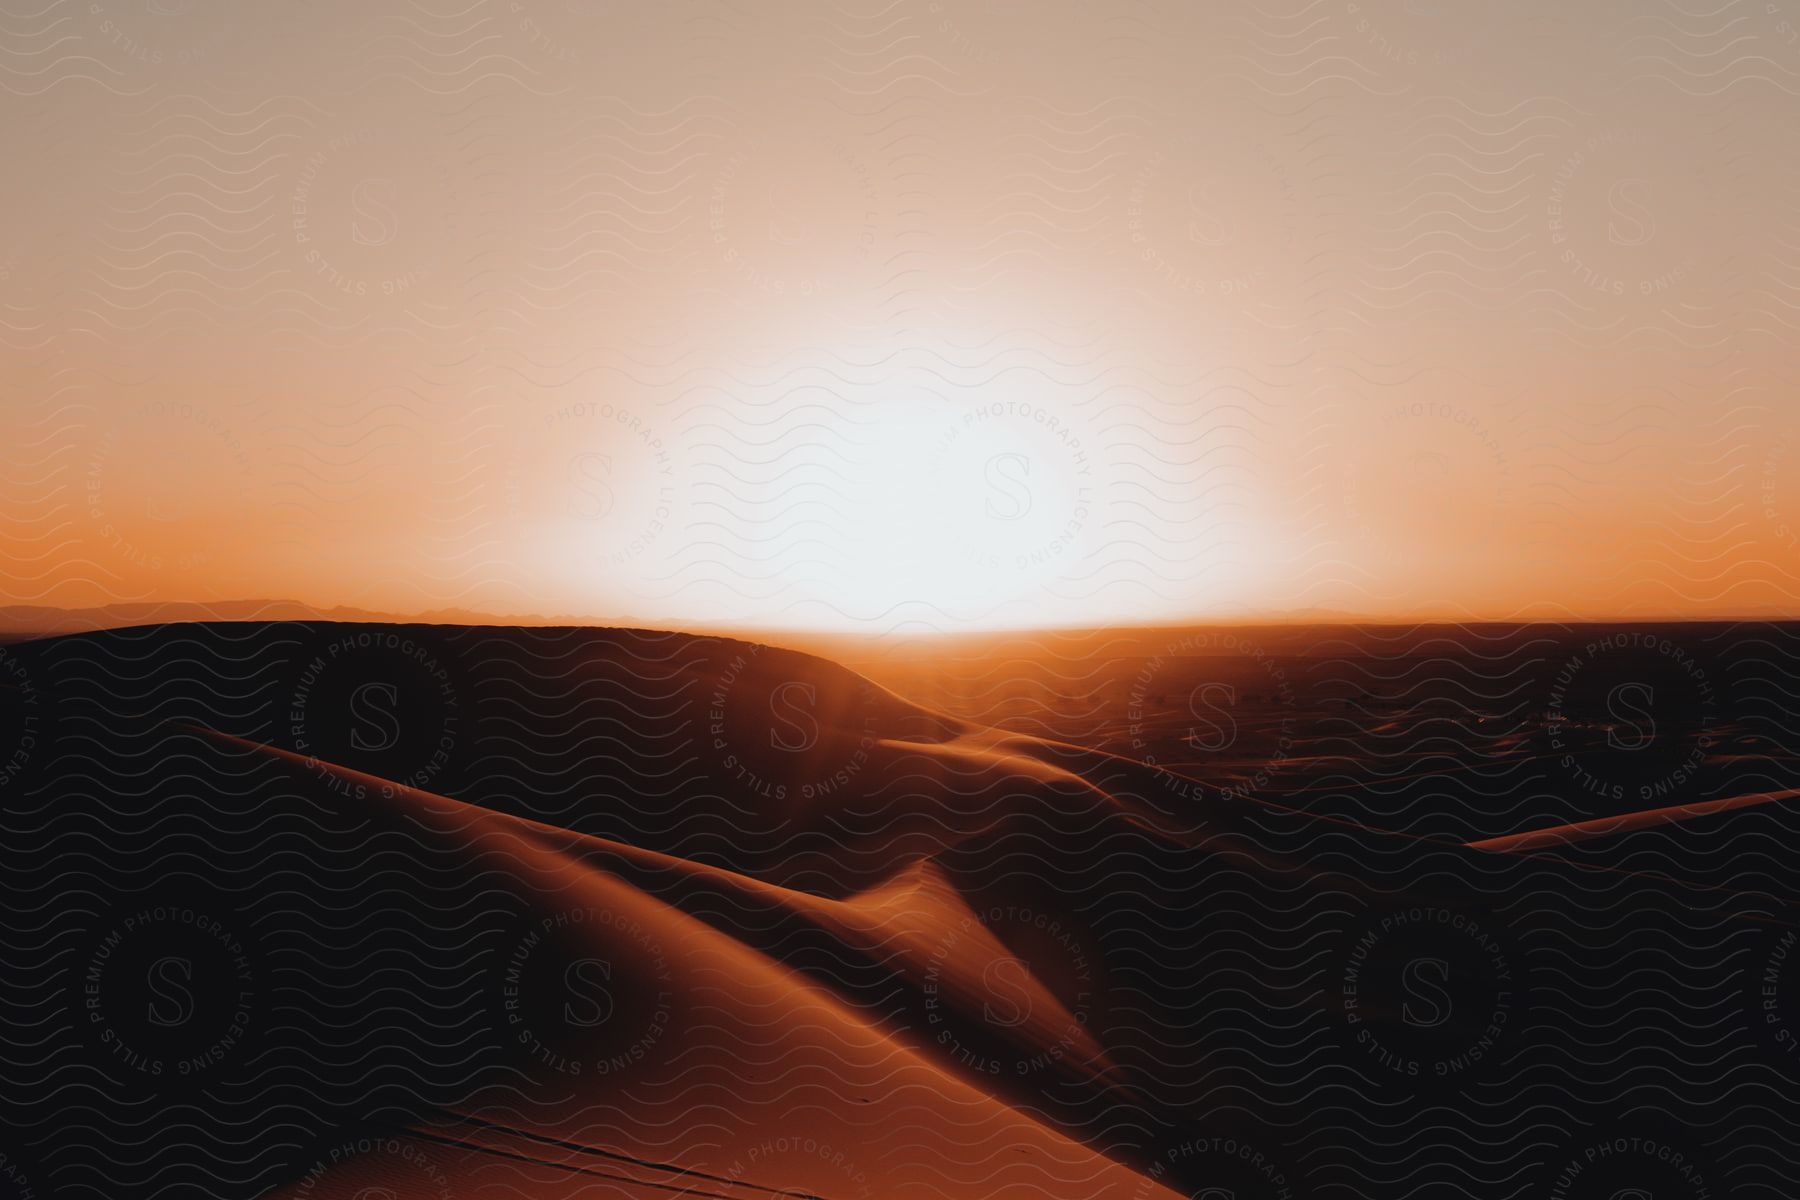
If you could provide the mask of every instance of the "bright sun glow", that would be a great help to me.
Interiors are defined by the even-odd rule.
[[[514,431],[502,473],[509,552],[534,558],[531,573],[566,593],[631,594],[620,615],[840,629],[917,624],[943,628],[992,628],[1151,618],[1241,590],[1255,565],[1242,547],[1271,547],[1240,414],[1228,392],[1199,419],[1155,403],[1147,393],[1082,370],[1056,370],[1047,352],[1016,344],[971,351],[954,347],[897,351],[869,378],[790,378],[771,370],[762,381],[676,393],[600,381],[539,405]],[[1189,480],[1170,466],[1170,455],[1206,454],[1209,473]],[[540,601],[540,611],[579,607],[580,601]]]

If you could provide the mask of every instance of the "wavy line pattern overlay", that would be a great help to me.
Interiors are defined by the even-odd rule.
[[[1800,0],[1231,0],[638,0],[0,0],[0,795],[0,1199],[146,1197],[1278,1200],[1362,1196],[1523,1200],[1783,1200],[1800,1187],[1800,402]]]

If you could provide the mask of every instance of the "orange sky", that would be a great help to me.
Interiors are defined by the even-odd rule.
[[[1800,324],[1800,17],[1759,2],[1728,18],[1669,6],[1439,3],[1328,0],[1272,6],[1059,3],[585,4],[533,0],[377,5],[226,0],[108,0],[7,19],[5,165],[16,185],[0,195],[1,604],[278,597],[404,611],[441,608],[852,629],[994,627],[1263,616],[1318,609],[1391,617],[1792,614],[1800,573],[1800,416],[1793,337]]]

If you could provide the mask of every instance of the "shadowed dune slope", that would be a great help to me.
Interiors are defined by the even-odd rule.
[[[1747,975],[1793,932],[1786,898],[1426,840],[1278,806],[1103,752],[939,716],[823,659],[737,641],[640,631],[278,624],[147,626],[8,647],[5,898],[12,908],[6,1116],[58,1194],[441,1195],[994,1196],[1153,1197],[1223,1189],[1244,1198],[1513,1178],[1533,1187],[1603,1136],[1671,1138],[1709,1171],[1756,1179],[1774,1119],[1757,1098],[1781,1087]]]
[[[842,943],[842,954],[905,963],[901,974],[918,979],[926,969],[922,948],[970,915],[949,889],[909,886],[875,899],[827,900],[667,856],[556,829],[332,768],[334,778],[389,808],[441,870],[504,890],[523,907],[524,935],[499,967],[499,1025],[509,1036],[487,1071],[490,1080],[461,1102],[394,1135],[398,1144],[419,1148],[458,1180],[490,1176],[496,1194],[521,1186],[514,1168],[526,1150],[535,1161],[529,1195],[572,1195],[593,1184],[596,1170],[642,1187],[714,1177],[726,1193],[766,1186],[822,1196],[971,1194],[983,1191],[1130,1197],[1168,1194],[1114,1161],[1058,1133],[935,1060],[929,1038],[910,1038],[759,948],[771,918],[808,920]],[[291,1195],[353,1194],[377,1177],[400,1195],[433,1195],[429,1173],[397,1187],[388,1159],[407,1154],[378,1148],[359,1162],[300,1178]],[[1067,1017],[1052,995],[1021,971],[1013,998],[1033,1017],[1016,1028],[1019,1047],[1046,1046]],[[1006,954],[991,938],[942,973],[942,990],[976,993],[982,968]],[[726,897],[749,919],[701,921],[681,906]],[[632,1171],[622,1171],[597,1150],[634,1159]],[[284,765],[306,772],[305,760],[269,750]],[[684,1144],[697,1127],[706,1146],[702,1156]],[[1098,1051],[1084,1035],[1073,1051],[1098,1060]]]

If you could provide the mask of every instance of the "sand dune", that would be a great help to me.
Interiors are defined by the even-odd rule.
[[[10,828],[55,852],[12,882],[36,929],[10,945],[26,983],[13,1007],[19,1028],[68,1032],[10,1044],[11,1117],[68,1183],[120,1195],[165,1186],[290,1196],[570,1195],[1156,1197],[1221,1189],[1243,1197],[1299,1194],[1371,1180],[1548,1171],[1626,1111],[1638,1130],[1722,1122],[1736,1103],[1710,1083],[1718,1050],[1684,1051],[1686,1031],[1726,1021],[1742,990],[1713,984],[1722,955],[1745,956],[1793,924],[1788,901],[1765,892],[1465,846],[1308,808],[1304,789],[1269,798],[1199,772],[1176,774],[1108,750],[940,714],[824,659],[744,642],[642,631],[274,624],[132,628],[16,646],[8,728],[29,728],[33,746],[6,788]],[[1480,1124],[1498,1101],[1571,1131],[1559,1141],[1461,1150],[1412,1132],[1407,1113]],[[1618,998],[1621,970],[1666,985]],[[81,1154],[95,1128],[111,1132],[116,1153]],[[1401,987],[1424,962],[1434,989]]]
[[[702,1113],[714,1116],[704,1163],[676,1154],[680,1166],[750,1185],[825,1196],[965,1194],[964,1189],[1123,1197],[1164,1194],[1128,1169],[1020,1112],[1012,1104],[945,1067],[929,1037],[907,1037],[757,948],[763,919],[721,929],[682,912],[678,900],[697,891],[723,894],[760,919],[773,910],[815,922],[854,952],[907,963],[907,975],[923,983],[931,969],[928,948],[970,923],[935,985],[947,1012],[971,1019],[985,993],[980,981],[1010,951],[980,930],[966,904],[927,868],[870,893],[839,902],[399,787],[374,802],[393,806],[440,867],[479,875],[499,861],[531,912],[532,955],[554,955],[554,965],[509,966],[506,1013],[517,1080],[472,1094],[463,1108],[511,1115],[501,1128],[435,1121],[396,1136],[460,1180],[494,1173],[496,1193],[520,1185],[516,1175],[482,1159],[513,1163],[524,1141],[534,1157],[564,1164],[532,1184],[532,1195],[574,1194],[592,1183],[593,1163],[578,1175],[563,1169],[591,1152],[548,1153],[551,1144],[630,1155]],[[1021,1053],[1045,1052],[1072,1028],[1071,1063],[1091,1071],[1103,1066],[1103,1054],[1043,987],[1020,969],[1010,998],[1032,1015],[1011,1029]],[[532,984],[587,962],[605,986],[589,998],[611,1007],[596,1037],[569,1020],[566,988],[532,994]],[[349,1163],[321,1178],[296,1182],[289,1195],[352,1195],[375,1181],[401,1195],[433,1195],[428,1174],[403,1189],[379,1165]],[[330,767],[344,783],[380,795],[382,780]],[[265,751],[304,772],[310,766],[289,752]],[[639,1171],[645,1191],[670,1179]]]

